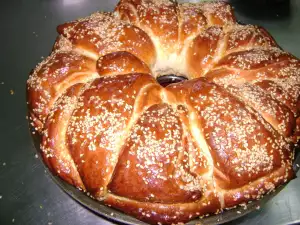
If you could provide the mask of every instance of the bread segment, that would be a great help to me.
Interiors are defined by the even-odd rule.
[[[52,173],[56,174],[69,183],[82,190],[86,190],[73,159],[71,154],[69,148],[66,138],[66,134],[71,116],[77,104],[80,94],[90,85],[81,83],[73,86],[68,89],[57,101],[50,112],[46,121],[43,133],[42,141],[41,146],[42,154],[44,161],[50,169]]]
[[[149,34],[151,38],[154,42],[157,50],[161,52],[165,57],[176,50],[178,39],[178,26],[177,9],[177,5],[174,1],[164,0],[121,0],[117,6],[115,10],[119,15],[120,18],[126,18],[132,23],[144,30]]]
[[[74,52],[66,51],[55,51],[36,67],[27,82],[27,103],[30,109],[31,116],[36,119],[33,124],[37,125],[38,120],[40,125],[36,127],[41,131],[44,123],[55,101],[70,87],[77,83],[85,83],[97,77],[96,69],[96,65],[94,61],[87,58]]]
[[[190,45],[189,49],[187,51],[187,59],[188,71],[191,77],[195,78],[204,76],[207,71],[212,67],[215,62],[215,58],[218,57],[219,53],[223,50],[218,48],[224,45],[220,46],[221,41],[224,37],[224,33],[222,28],[217,26],[213,26],[205,30],[194,39]]]
[[[202,198],[200,201],[187,203],[171,204],[167,204],[147,202],[141,202],[111,194],[108,194],[107,198],[105,199],[105,203],[124,212],[150,224],[155,224],[159,223],[164,224],[172,224],[180,222],[184,223],[189,221],[200,216],[215,212],[217,208],[220,209],[220,205],[218,197],[213,193],[206,192],[206,198]]]
[[[294,131],[296,123],[296,119],[292,111],[286,106],[259,87],[260,86],[253,85],[249,83],[245,83],[245,84],[234,87],[235,86],[229,86],[228,89],[233,95],[237,97],[246,104],[253,108],[269,123],[281,134],[286,137],[290,137]]]
[[[109,183],[120,153],[120,149],[124,142],[125,132],[130,120],[133,116],[135,100],[141,87],[153,82],[152,76],[147,75],[131,74],[129,75],[121,75],[110,78],[100,78],[95,80],[91,85],[79,98],[78,104],[71,117],[67,132],[67,137],[70,151],[80,175],[88,191],[96,197],[100,199],[106,194],[107,188],[107,184]]]
[[[151,71],[147,65],[142,61],[131,53],[124,51],[119,51],[121,52],[117,52],[111,53],[99,58],[97,62],[97,69],[98,73],[102,76],[111,76],[124,74],[137,73],[145,73],[150,75]]]
[[[113,13],[102,13],[98,12],[88,17],[72,22],[61,25],[58,28],[58,32],[72,42],[72,43],[77,51],[82,52],[86,55],[90,55],[94,58],[98,58],[112,52],[121,51],[127,51],[137,56],[149,66],[150,66],[155,62],[156,56],[156,51],[151,40],[145,31],[131,24],[118,19]]]
[[[159,202],[165,203],[188,202],[195,201],[201,197],[201,188],[196,177],[189,173],[188,149],[189,144],[183,134],[182,125],[178,117],[179,115],[169,106],[163,105],[154,105],[144,112],[132,129],[131,133],[127,142],[124,146],[123,154],[118,163],[115,176],[110,185],[110,190],[115,194],[140,201]],[[128,185],[132,185],[132,188],[128,190]]]

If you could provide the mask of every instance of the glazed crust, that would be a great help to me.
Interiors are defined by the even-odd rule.
[[[96,13],[88,17],[58,26],[58,37],[49,56],[32,71],[27,83],[27,98],[31,123],[42,137],[41,147],[43,159],[52,172],[71,184],[84,191],[94,198],[146,222],[168,224],[188,221],[196,217],[218,212],[259,198],[295,177],[292,165],[295,146],[300,135],[300,60],[279,48],[269,33],[261,27],[237,24],[231,7],[224,2],[194,4],[190,3],[181,4],[166,0],[121,0],[113,13]],[[162,87],[158,84],[155,78],[166,73],[184,75],[190,80]]]

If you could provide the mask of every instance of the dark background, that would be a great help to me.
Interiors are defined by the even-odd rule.
[[[102,0],[16,0],[6,1],[2,0],[0,4],[0,40],[1,46],[0,51],[0,66],[1,70],[0,81],[0,99],[1,103],[0,118],[1,133],[0,138],[1,145],[0,154],[0,224],[43,225],[81,225],[110,224],[80,205],[68,196],[51,180],[40,159],[35,157],[36,152],[30,137],[26,117],[25,84],[30,70],[48,54],[57,35],[55,29],[58,24],[84,16],[96,11],[109,11],[113,9],[117,0],[106,1]],[[263,25],[270,32],[284,49],[300,58],[300,0],[270,0],[258,1],[232,0],[238,19],[242,22]],[[289,183],[277,196],[261,209],[231,223],[233,224],[285,224],[300,220],[300,179],[298,178]]]

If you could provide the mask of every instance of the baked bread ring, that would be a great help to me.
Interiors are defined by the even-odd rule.
[[[292,55],[280,49],[272,37],[261,27],[237,24],[231,6],[223,2],[187,3],[181,4],[166,0],[121,0],[113,13],[95,13],[88,17],[58,26],[58,36],[51,54],[32,71],[27,83],[27,97],[31,122],[42,137],[41,147],[43,159],[52,172],[96,199],[146,222],[166,224],[184,222],[203,215],[220,212],[225,209],[257,199],[295,177],[292,165],[295,147],[300,135],[300,61]],[[155,79],[166,74],[185,76],[188,80],[163,87]]]

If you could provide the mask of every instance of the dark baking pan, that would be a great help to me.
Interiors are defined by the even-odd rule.
[[[66,193],[79,203],[92,211],[97,214],[111,221],[120,223],[133,225],[138,224],[147,224],[113,208],[107,206],[101,202],[95,200],[89,197],[84,193],[73,186],[64,181],[56,175],[53,175],[46,165],[44,164],[45,169],[49,174],[53,181]],[[268,201],[279,193],[287,184],[286,184],[279,187],[274,191],[260,199],[247,204],[246,207],[242,206],[238,206],[229,210],[224,210],[221,214],[213,215],[199,219],[193,220],[186,224],[199,224],[204,225],[221,224],[232,221],[245,215],[251,212],[260,209]],[[40,146],[41,138],[34,129],[34,128],[29,125],[30,127],[33,140],[36,149],[40,159],[42,159]],[[293,165],[294,170],[296,173],[299,169],[300,159],[300,153],[299,149],[296,149],[295,159]]]

